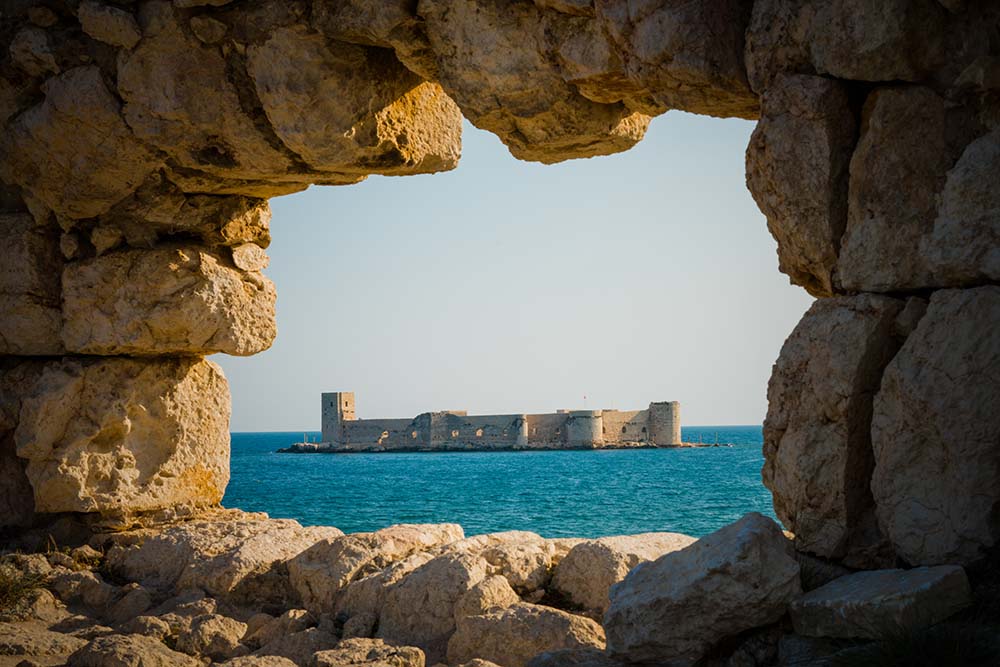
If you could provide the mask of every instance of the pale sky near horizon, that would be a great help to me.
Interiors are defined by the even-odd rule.
[[[456,171],[399,178],[374,177],[351,187],[319,187],[273,200],[271,266],[264,272],[278,285],[278,336],[271,350],[249,358],[213,356],[228,376],[233,398],[232,431],[318,430],[321,391],[355,391],[359,418],[410,417],[431,410],[466,409],[472,414],[549,412],[561,408],[644,409],[650,401],[679,400],[684,425],[760,424],[766,412],[766,384],[781,345],[813,299],[778,272],[775,244],[744,183],[744,152],[754,123],[670,112],[653,120],[645,140],[626,153],[547,166],[515,160],[494,136],[465,124],[462,159]]]

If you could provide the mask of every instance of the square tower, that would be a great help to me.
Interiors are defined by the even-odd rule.
[[[343,422],[356,420],[355,409],[355,398],[353,392],[330,392],[321,394],[322,408],[322,442],[340,442],[342,438],[342,426]]]

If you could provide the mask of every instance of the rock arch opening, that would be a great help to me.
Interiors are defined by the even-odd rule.
[[[676,109],[717,116],[760,119],[747,151],[747,183],[779,244],[779,268],[818,299],[783,348],[770,384],[763,479],[774,494],[776,511],[802,551],[858,567],[977,562],[996,545],[1000,465],[995,402],[1000,374],[997,168],[1000,152],[995,3],[980,1],[806,2],[779,0],[696,2],[426,0],[373,5],[362,0],[257,3],[150,0],[121,6],[95,2],[16,5],[3,20],[0,100],[3,253],[0,395],[3,521],[10,526],[31,523],[37,515],[69,512],[127,521],[139,514],[218,504],[226,483],[228,387],[207,353],[254,354],[274,340],[274,286],[262,275],[270,236],[267,199],[315,184],[347,185],[373,174],[400,176],[454,169],[459,157],[461,116],[497,135],[517,158],[547,163],[624,151],[640,140],[652,116]]]

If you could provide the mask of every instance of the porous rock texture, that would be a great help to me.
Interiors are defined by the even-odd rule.
[[[874,401],[872,435],[875,463],[872,485],[879,522],[902,558],[912,565],[971,564],[983,558],[1000,540],[997,512],[1000,505],[1000,449],[997,445],[1000,417],[996,409],[997,385],[1000,374],[1000,336],[995,325],[1000,315],[1000,286],[986,286],[972,289],[942,290],[932,293],[926,314],[888,367]]]
[[[817,300],[784,344],[770,380],[768,391],[769,410],[764,425],[765,464],[762,473],[764,483],[773,493],[775,512],[795,535],[797,549],[863,566],[891,564],[891,550],[876,526],[874,504],[868,484],[874,465],[871,440],[872,396],[878,389],[884,371],[912,326],[913,310],[921,311],[925,303],[914,298],[909,304],[901,299],[866,294]]]
[[[639,563],[656,559],[665,554],[686,547],[695,542],[695,538],[676,533],[647,533],[635,535],[614,536],[584,541],[573,547],[557,565],[553,572],[552,587],[564,595],[574,604],[599,616],[606,612],[609,602],[608,594],[611,586],[619,582]]]
[[[773,520],[752,512],[736,522],[702,538],[690,546],[667,554],[654,561],[641,563],[611,589],[609,607],[604,617],[608,651],[614,657],[637,663],[661,661],[667,664],[694,664],[719,642],[748,630],[775,622],[785,614],[789,603],[801,594],[798,564],[794,558],[792,545]]]

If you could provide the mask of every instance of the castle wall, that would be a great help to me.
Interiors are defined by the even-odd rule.
[[[546,414],[526,414],[528,435],[528,441],[532,444],[547,444],[554,445],[565,442],[565,422],[568,414],[558,413],[550,413]]]
[[[605,443],[634,442],[644,442],[650,440],[647,424],[648,416],[648,410],[621,411],[617,410],[602,410],[603,422],[603,434]]]

